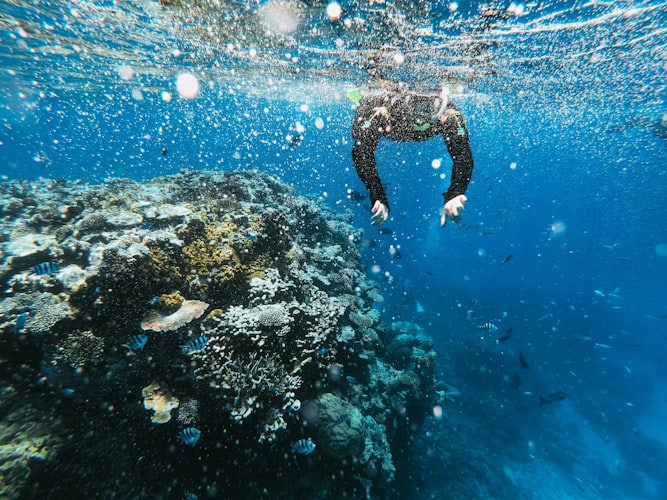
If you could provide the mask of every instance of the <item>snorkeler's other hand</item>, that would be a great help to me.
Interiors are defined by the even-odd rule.
[[[466,195],[458,195],[445,203],[441,216],[440,222],[443,227],[446,223],[448,218],[457,221],[460,216],[459,211],[463,211],[465,208],[464,206],[467,201]]]
[[[371,222],[372,226],[380,227],[387,219],[389,211],[388,207],[378,200],[374,204],[371,210],[372,213]]]

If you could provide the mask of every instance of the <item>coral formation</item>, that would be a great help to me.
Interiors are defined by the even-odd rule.
[[[326,453],[332,457],[340,459],[352,456],[358,456],[364,447],[366,432],[363,423],[363,416],[359,410],[349,402],[331,393],[324,393],[304,407],[303,413],[306,417],[306,423],[308,427],[312,427],[318,442]]]
[[[179,400],[171,394],[158,383],[152,383],[142,389],[143,404],[146,409],[154,412],[151,418],[152,423],[161,424],[168,422],[171,418],[171,410],[179,407]]]
[[[69,334],[61,341],[57,345],[57,353],[53,359],[58,359],[62,358],[69,366],[75,369],[83,368],[87,365],[92,365],[100,363],[103,359],[104,345],[104,340],[96,336],[90,331],[81,332],[77,331]]]
[[[32,190],[9,183],[0,184],[0,206],[33,224],[15,228],[15,236],[2,243],[0,276],[7,284],[0,307],[1,342],[13,356],[4,361],[14,370],[28,370],[27,380],[41,379],[40,391],[62,410],[67,425],[76,428],[82,418],[109,426],[96,432],[97,449],[133,450],[132,464],[145,455],[170,456],[180,431],[194,425],[202,431],[197,446],[187,453],[203,453],[198,460],[225,469],[217,472],[241,492],[247,488],[245,469],[268,471],[252,480],[275,497],[290,497],[293,480],[302,474],[292,443],[308,439],[317,445],[310,455],[313,475],[342,497],[358,495],[360,482],[371,497],[381,497],[396,473],[391,447],[398,433],[413,429],[443,396],[443,385],[434,379],[435,355],[429,335],[413,323],[385,324],[374,306],[384,301],[378,284],[366,279],[361,263],[361,232],[351,226],[351,216],[338,214],[266,175],[251,171],[218,173],[188,172],[139,184],[128,180],[113,180],[94,188],[81,182],[56,191],[45,190],[44,207],[70,206],[67,217],[55,221],[48,210],[20,202]],[[164,488],[158,459],[133,491],[119,480],[125,497],[174,496],[174,492]],[[43,262],[52,262],[60,271],[39,277],[26,271]],[[314,497],[321,485],[304,482],[298,495]],[[128,340],[140,334],[146,340],[140,349],[127,349]],[[278,464],[283,482],[276,484],[273,464]],[[140,406],[153,412],[150,426]],[[335,479],[328,473],[332,466],[342,471]]]

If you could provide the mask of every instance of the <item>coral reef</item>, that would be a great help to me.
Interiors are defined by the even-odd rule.
[[[89,454],[80,447],[66,455],[72,463],[94,462],[110,448],[127,454],[121,464],[142,464],[141,475],[118,470],[124,481],[109,477],[109,488],[122,497],[165,497],[183,493],[185,486],[162,476],[181,462],[172,454],[179,432],[194,425],[202,431],[195,447],[183,451],[226,480],[229,497],[247,492],[250,472],[257,490],[278,497],[314,497],[324,490],[338,497],[383,496],[397,472],[391,448],[402,430],[413,430],[443,396],[443,383],[434,380],[435,357],[430,337],[417,325],[408,322],[385,325],[374,305],[384,301],[377,284],[367,280],[361,264],[359,231],[351,226],[351,218],[332,211],[265,174],[250,172],[186,172],[141,184],[119,178],[101,186],[36,182],[34,190],[19,182],[0,184],[1,222],[9,235],[0,248],[0,277],[7,284],[0,307],[0,345],[12,354],[3,360],[6,373],[24,373],[19,379],[28,400],[37,391],[58,410],[66,445],[73,448],[72,432],[84,439],[88,421],[99,427]],[[292,443],[311,440],[317,447],[308,456],[313,481],[294,480],[303,474]],[[54,494],[62,493],[81,479],[62,466]],[[45,261],[58,272],[35,274],[29,270]],[[22,203],[24,196],[42,192],[40,203]],[[128,340],[142,335],[141,349],[128,349]],[[69,207],[66,217],[51,217],[57,206]],[[29,222],[24,226],[8,229],[16,217]],[[158,457],[174,460],[164,468]],[[199,485],[211,480],[201,475]],[[150,423],[144,408],[152,412]]]
[[[175,397],[158,383],[152,383],[142,389],[143,402],[145,409],[150,410],[154,412],[151,418],[152,423],[161,424],[168,422],[171,418],[171,410],[179,407],[179,400]]]

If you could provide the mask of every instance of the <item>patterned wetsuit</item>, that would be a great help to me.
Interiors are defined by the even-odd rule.
[[[369,191],[372,205],[378,200],[389,208],[388,200],[377,171],[375,152],[381,137],[398,142],[424,141],[439,135],[443,136],[453,162],[451,182],[449,188],[443,195],[446,202],[459,195],[464,194],[470,181],[473,169],[473,161],[467,129],[460,113],[451,102],[443,106],[440,97],[389,92],[381,94],[362,98],[356,111],[352,128],[354,143],[352,154],[355,167],[359,177]]]

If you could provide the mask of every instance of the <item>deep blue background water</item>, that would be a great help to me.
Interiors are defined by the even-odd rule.
[[[101,92],[74,91],[43,95],[6,73],[0,81],[4,101],[0,112],[0,174],[8,178],[81,178],[98,184],[110,177],[145,179],[186,169],[257,169],[268,172],[337,209],[352,211],[355,222],[376,245],[364,249],[364,261],[387,299],[380,305],[385,321],[412,320],[424,326],[436,341],[443,376],[464,394],[445,410],[449,417],[432,432],[447,432],[453,427],[480,426],[479,448],[494,454],[498,467],[521,463],[534,474],[520,479],[538,498],[560,483],[553,496],[664,497],[667,491],[661,472],[667,462],[667,298],[667,224],[667,132],[659,127],[667,96],[663,85],[644,103],[639,89],[630,95],[585,80],[542,92],[527,81],[524,94],[480,86],[454,99],[468,121],[475,161],[474,177],[467,194],[469,201],[462,223],[439,227],[439,211],[449,179],[450,160],[441,139],[418,144],[381,143],[377,157],[392,207],[387,235],[370,226],[369,204],[350,201],[346,190],[364,191],[352,167],[349,129],[353,114],[352,103],[342,96],[346,88],[316,89],[300,98],[256,97],[205,89],[196,100],[163,102],[158,92],[144,91],[142,100],[133,99],[128,85]],[[505,344],[475,326],[488,321],[514,333]],[[536,397],[557,390],[569,392],[567,401],[539,408]],[[294,147],[286,139],[299,121],[306,129],[303,141]],[[422,491],[442,491],[447,482],[435,474]],[[519,372],[523,381],[519,392],[508,389],[508,378]],[[531,364],[529,370],[518,367],[519,350]],[[442,436],[429,446],[447,448]],[[322,131],[314,127],[316,117],[326,121]],[[391,255],[390,246],[399,247],[401,259]],[[406,493],[416,494],[417,485],[405,485]],[[433,159],[443,159],[439,170],[430,166]],[[465,317],[468,310],[476,312],[473,323]],[[433,467],[436,471],[438,459],[423,459]],[[171,79],[164,86],[174,93]]]

